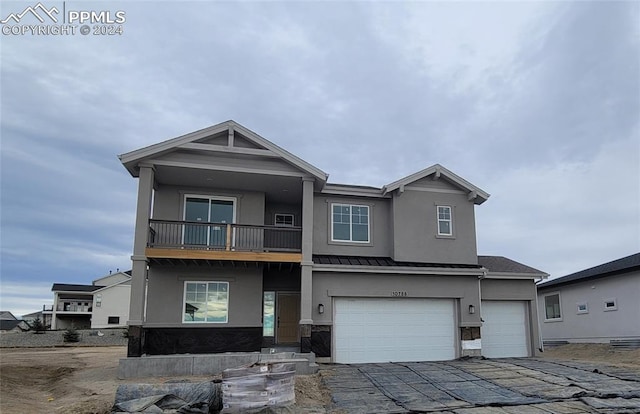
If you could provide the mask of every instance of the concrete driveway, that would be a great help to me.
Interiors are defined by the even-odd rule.
[[[399,363],[352,365],[335,365],[333,375],[324,375],[324,380],[332,395],[333,405],[332,410],[349,413],[409,413],[434,412],[464,414],[501,413],[640,413],[640,371],[588,363],[551,361],[532,358],[498,359],[473,358],[443,362]]]

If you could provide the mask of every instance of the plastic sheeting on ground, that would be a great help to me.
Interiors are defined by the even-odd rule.
[[[221,391],[221,384],[212,382],[191,383],[187,382],[174,382],[176,383],[153,384],[128,384],[120,385],[116,392],[115,403],[112,409],[112,413],[168,413],[191,414],[202,414],[217,413],[222,408]]]

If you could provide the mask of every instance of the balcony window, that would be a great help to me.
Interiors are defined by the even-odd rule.
[[[332,204],[332,241],[341,241],[367,243],[369,242],[369,206],[344,204]]]
[[[183,323],[228,323],[228,318],[229,282],[197,282],[185,282]]]

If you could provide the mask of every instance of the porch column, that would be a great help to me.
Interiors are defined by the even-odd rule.
[[[58,292],[54,292],[54,300],[52,310],[51,326],[50,329],[52,330],[56,330],[57,328],[57,309],[59,298]],[[44,316],[43,314],[43,318],[44,320]]]
[[[149,221],[151,214],[152,195],[154,186],[154,166],[146,164],[140,164],[139,181],[133,251],[132,262],[132,270],[131,291],[129,315],[129,339],[128,356],[140,356],[142,352],[142,326],[144,319],[146,281],[147,275],[147,261],[145,250],[147,246],[149,230]]]
[[[303,178],[302,182],[303,186],[302,213],[302,252],[301,275],[301,299],[300,303],[301,309],[300,331],[301,345],[301,352],[311,352],[311,327],[313,323],[312,316],[312,268],[313,264],[312,257],[313,227],[313,204],[314,182],[313,178]]]

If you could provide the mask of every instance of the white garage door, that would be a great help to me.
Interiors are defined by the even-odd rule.
[[[450,360],[455,358],[454,331],[454,310],[453,301],[445,299],[347,298],[336,298],[334,302],[334,336],[335,340],[334,357],[335,362],[350,363]]]
[[[508,357],[524,357],[529,356],[527,328],[526,319],[525,302],[519,301],[482,301],[482,318],[484,321],[481,330],[481,336],[482,356],[493,358]]]

